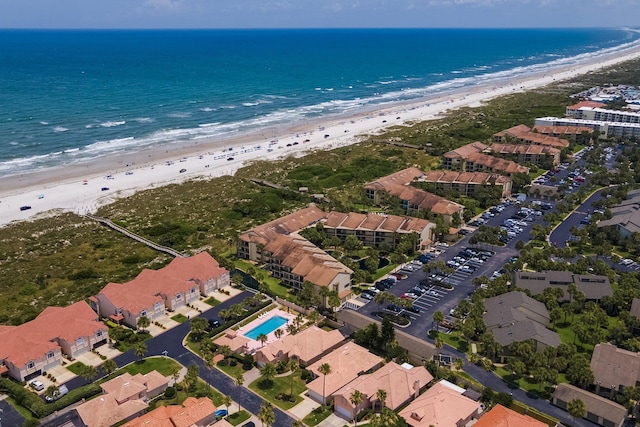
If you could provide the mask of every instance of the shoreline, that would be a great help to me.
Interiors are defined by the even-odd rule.
[[[559,65],[555,68],[469,87],[445,90],[427,98],[371,107],[348,115],[324,117],[302,123],[298,122],[276,127],[272,126],[230,138],[190,140],[68,165],[31,173],[0,178],[0,228],[16,221],[30,220],[65,212],[74,212],[78,214],[93,213],[100,207],[139,191],[196,179],[209,179],[225,175],[232,175],[247,163],[258,160],[272,160],[288,156],[302,156],[311,151],[332,149],[360,142],[366,136],[378,133],[391,126],[404,125],[441,118],[450,110],[466,107],[476,107],[494,98],[541,87],[640,57],[640,46],[634,46],[586,59],[581,63]],[[31,206],[29,210],[19,210],[23,206]]]

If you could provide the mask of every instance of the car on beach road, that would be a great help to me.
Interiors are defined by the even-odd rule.
[[[103,187],[102,186],[101,191],[108,191],[109,189],[109,187]]]
[[[20,209],[21,211],[25,211],[31,209],[31,206],[21,206]]]
[[[227,161],[232,161],[235,159],[233,157],[229,157],[228,156]]]
[[[183,168],[184,169],[180,169],[179,172],[179,173],[183,173],[187,171],[187,170]]]

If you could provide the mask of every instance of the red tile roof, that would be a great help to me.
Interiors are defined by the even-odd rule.
[[[300,230],[319,221],[325,217],[326,213],[314,205],[312,205],[306,208],[298,210],[288,215],[279,218],[275,220],[258,226],[238,236],[241,240],[258,244],[265,244],[276,236],[283,234],[289,234]]]
[[[108,283],[100,292],[101,294],[105,295],[116,308],[122,308],[136,314],[141,312],[143,310],[152,308],[158,302],[164,305],[163,300],[160,296],[146,293],[145,290],[134,287],[127,284]]]
[[[520,414],[499,404],[498,404],[489,411],[484,414],[474,425],[474,427],[547,427],[547,424],[525,415]]]
[[[521,140],[526,143],[541,145],[545,145],[560,148],[564,148],[569,146],[569,141],[563,139],[534,132],[530,128],[525,125],[519,125],[498,133],[493,136],[509,139],[509,137]]]
[[[203,283],[214,277],[218,277],[230,273],[225,269],[220,267],[218,262],[207,252],[202,252],[190,257],[175,257],[167,266],[162,269],[163,273],[173,277],[188,281],[195,281],[199,283]]]

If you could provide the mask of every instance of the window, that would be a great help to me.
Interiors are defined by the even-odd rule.
[[[181,300],[182,296],[179,292],[177,295],[176,293],[176,300]]]
[[[103,331],[98,331],[96,334],[97,337],[101,337],[103,333],[101,332]]]
[[[47,354],[47,358],[50,359],[54,357],[54,353],[53,351],[49,351]]]
[[[196,288],[195,287],[191,289],[191,293],[194,294],[196,293]]]
[[[33,369],[35,366],[35,362],[31,361],[29,363],[28,361],[27,368],[29,369]]]
[[[146,310],[142,310],[140,313],[141,318],[142,317],[146,317],[147,316],[147,312]]]
[[[82,337],[81,337],[77,339],[76,344],[77,346],[81,346],[84,345],[84,341]]]

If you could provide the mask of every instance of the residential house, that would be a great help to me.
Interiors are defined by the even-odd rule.
[[[620,240],[631,239],[634,233],[640,232],[640,196],[636,190],[628,193],[626,201],[625,200],[617,206],[610,209],[612,216],[609,220],[602,220],[597,223],[598,228],[612,228],[618,232]]]
[[[594,348],[590,364],[594,377],[594,384],[596,384],[596,394],[599,394],[601,388],[616,391],[621,391],[625,387],[635,387],[640,385],[640,353],[621,349],[610,343],[599,343]]]
[[[254,357],[256,362],[260,366],[269,363],[287,362],[290,360],[295,360],[302,366],[307,366],[317,361],[324,354],[334,350],[344,342],[344,338],[339,330],[326,331],[315,326],[311,326],[293,335],[289,334],[284,336],[279,339],[268,344],[257,351]]]
[[[527,415],[521,414],[505,407],[497,403],[492,409],[483,414],[479,420],[474,425],[474,427],[548,427],[546,423],[537,420]]]
[[[512,191],[512,181],[509,177],[498,174],[492,174],[480,172],[471,172],[439,171],[433,170],[427,172],[417,180],[421,182],[425,182],[434,184],[437,190],[454,191],[461,195],[473,197],[483,189],[490,187],[499,187],[501,197],[508,197]]]
[[[243,335],[232,329],[227,329],[223,335],[214,340],[214,343],[219,346],[228,346],[232,352],[237,353],[244,353],[249,349],[248,344],[251,341]]]
[[[536,145],[508,144],[494,143],[489,148],[493,154],[498,154],[511,159],[519,163],[534,164],[539,166],[556,165],[560,164],[560,156],[561,150],[547,145]]]
[[[562,409],[567,410],[568,403],[575,399],[581,400],[585,404],[586,410],[586,414],[584,418],[596,424],[607,427],[621,427],[627,418],[627,409],[623,406],[605,398],[589,392],[567,383],[562,383],[557,386],[552,398],[552,403]]]
[[[464,207],[457,203],[448,200],[444,198],[412,186],[411,183],[415,180],[417,180],[426,174],[417,168],[408,168],[368,183],[364,185],[366,196],[376,204],[382,204],[386,195],[397,197],[400,201],[399,207],[409,214],[424,211],[429,211],[434,214],[442,217],[447,224],[450,223],[455,214],[462,219]]]
[[[107,343],[108,339],[108,329],[104,323],[100,322],[97,315],[86,302],[80,301],[66,307],[48,307],[34,319],[24,324],[17,326],[3,326],[0,331],[0,372],[7,372],[9,376],[19,381],[26,381],[62,364],[63,356],[72,360],[79,355]]]
[[[547,329],[550,321],[548,312],[544,304],[528,296],[522,292],[514,291],[491,298],[484,299],[485,312],[483,318],[487,331],[492,333],[496,341],[505,349],[514,342],[530,341],[534,343],[534,351],[541,352],[547,347],[557,347],[562,343],[557,333]]]
[[[325,233],[330,237],[338,237],[343,241],[349,235],[356,236],[365,246],[378,247],[383,244],[393,248],[401,241],[403,236],[413,233],[417,234],[418,238],[414,249],[418,249],[430,243],[433,239],[435,223],[427,220],[411,217],[402,217],[394,215],[349,213],[348,214],[332,211],[327,216],[322,222]]]
[[[341,346],[307,367],[307,370],[311,372],[316,378],[307,384],[308,393],[311,398],[319,403],[323,403],[323,395],[327,403],[333,400],[333,395],[336,391],[366,372],[380,367],[383,363],[383,359],[371,353],[366,349],[352,342],[350,342]],[[326,364],[330,366],[331,372],[325,376],[319,370],[321,365]]]
[[[493,143],[514,143],[530,145],[536,145],[554,147],[560,150],[569,146],[569,141],[551,136],[546,135],[535,132],[526,125],[518,125],[493,135]]]
[[[132,420],[124,424],[123,427],[147,427],[151,426],[172,427],[203,427],[211,425],[216,421],[216,407],[210,399],[205,397],[197,398],[189,397],[180,405],[176,405],[160,406],[146,414]]]
[[[175,257],[162,271],[168,275],[174,277],[179,280],[192,282],[198,285],[201,295],[209,295],[216,290],[226,287],[230,284],[230,272],[224,268],[220,267],[219,263],[207,252],[204,251],[189,257]]]
[[[481,407],[480,403],[462,395],[464,390],[445,381],[440,381],[415,399],[399,412],[399,415],[404,418],[408,425],[412,427],[424,427],[437,426],[464,427],[470,424],[473,420],[478,418],[481,412]]]
[[[386,394],[384,406],[395,411],[406,403],[413,397],[417,397],[421,391],[433,380],[433,376],[422,366],[415,367],[407,364],[399,365],[394,362],[390,362],[370,374],[361,375],[338,390],[333,394],[334,402],[334,411],[337,415],[351,421],[362,410],[368,408],[382,407],[382,403],[378,399],[377,394],[378,390],[384,390]],[[364,396],[363,401],[356,408],[350,401],[351,394],[356,390],[360,391]]]
[[[155,371],[144,375],[140,374],[132,375],[125,373],[113,379],[101,384],[103,394],[79,405],[74,410],[84,426],[91,427],[109,427],[120,422],[132,419],[144,413],[148,406],[148,401],[164,392],[168,385],[168,379]]]
[[[135,328],[140,317],[147,317],[151,322],[165,314],[165,306],[162,297],[155,295],[150,295],[134,287],[116,283],[109,283],[94,297],[90,298],[94,308],[100,316],[107,317],[116,322],[123,322]]]
[[[567,271],[551,271],[535,272],[517,271],[513,273],[513,283],[515,287],[522,289],[527,289],[534,295],[542,294],[545,288],[552,287],[564,290],[564,296],[559,300],[566,301],[570,301],[570,296],[568,290],[570,284],[574,283],[579,291],[582,292],[587,300],[598,301],[604,297],[613,295],[612,287],[607,276],[601,275],[580,275]]]

